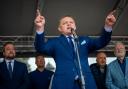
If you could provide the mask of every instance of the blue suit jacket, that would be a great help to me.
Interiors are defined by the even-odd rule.
[[[108,65],[106,79],[106,85],[108,89],[128,89],[128,58],[126,58],[126,64],[125,71],[125,75],[124,75],[118,62],[118,60],[115,60]]]
[[[4,60],[1,64],[0,62],[0,89],[28,89],[29,80],[28,75],[28,73],[26,65],[17,61],[14,61],[14,65],[12,79],[10,78],[6,63]]]
[[[74,80],[76,75],[79,75],[75,60],[74,59],[74,58],[66,37],[63,35],[60,36],[56,38],[50,39],[46,42],[45,43],[44,33],[42,34],[37,34],[35,40],[35,47],[37,51],[47,55],[52,56],[55,60],[56,65],[56,69],[53,80],[52,85],[52,89],[76,89],[72,87],[75,85],[74,84]],[[92,51],[97,50],[103,47],[108,44],[111,38],[111,32],[106,32],[104,29],[101,36],[102,37],[100,37],[96,39],[92,39],[88,37],[80,37],[78,38],[79,42],[79,49],[80,59],[84,76],[85,78],[86,89],[96,89],[96,86],[92,75],[88,64],[88,53]]]

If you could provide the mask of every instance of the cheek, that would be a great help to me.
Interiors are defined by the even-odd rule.
[[[64,29],[66,26],[65,25],[61,25],[60,28],[60,29]]]
[[[9,51],[7,51],[4,53],[5,55],[9,54]]]
[[[17,54],[15,53],[17,52],[13,51],[14,54]]]

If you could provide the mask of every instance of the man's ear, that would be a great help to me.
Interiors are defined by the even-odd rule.
[[[99,62],[97,60],[99,59],[96,58],[96,62]]]
[[[3,50],[3,55],[4,57],[5,53]]]
[[[61,31],[60,27],[58,27],[58,30]]]

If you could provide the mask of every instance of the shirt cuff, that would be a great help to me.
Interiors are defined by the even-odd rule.
[[[111,32],[112,31],[112,27],[110,26],[105,26],[104,28],[106,32]]]

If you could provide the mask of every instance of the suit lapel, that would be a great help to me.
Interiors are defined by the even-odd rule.
[[[128,58],[126,58],[126,64],[125,71],[125,75],[126,79],[125,77],[126,80],[128,77]]]
[[[9,75],[10,77],[9,73],[6,62],[4,60],[2,64],[3,68],[2,66],[3,73],[6,78],[10,79]]]
[[[71,54],[72,54],[72,50],[69,49],[71,49],[68,42],[67,38],[63,35],[62,34],[59,38],[60,45],[61,44],[62,44],[65,50],[66,48],[67,52],[65,53],[68,53],[69,56],[72,57]]]
[[[13,78],[16,76],[17,66],[17,61],[15,59],[13,69],[13,76],[12,74]]]
[[[120,71],[116,71],[118,75],[119,74],[120,76],[124,76],[124,75],[120,66],[118,62],[118,59],[116,59],[116,63],[115,67],[116,69],[114,70],[118,69]]]

